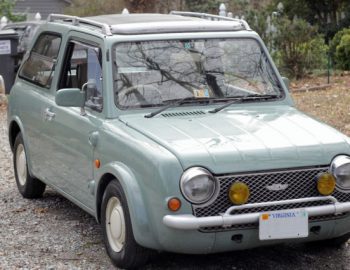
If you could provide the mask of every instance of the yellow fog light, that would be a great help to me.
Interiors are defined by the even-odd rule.
[[[322,195],[328,195],[332,194],[334,190],[336,185],[336,181],[334,176],[332,174],[328,173],[323,173],[319,175],[317,179],[317,188],[318,192]]]
[[[239,205],[244,204],[248,201],[250,194],[249,187],[244,183],[240,182],[236,182],[232,184],[229,190],[229,197],[232,203]]]

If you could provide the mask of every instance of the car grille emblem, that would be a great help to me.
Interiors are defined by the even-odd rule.
[[[276,183],[278,184],[267,185],[266,188],[267,190],[272,191],[281,191],[287,189],[289,185],[287,184],[280,184]]]

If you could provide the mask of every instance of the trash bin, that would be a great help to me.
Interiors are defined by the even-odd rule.
[[[11,88],[14,83],[16,72],[17,55],[18,40],[19,38],[17,33],[13,30],[2,30],[0,33],[0,75],[4,78],[6,94],[9,94]]]

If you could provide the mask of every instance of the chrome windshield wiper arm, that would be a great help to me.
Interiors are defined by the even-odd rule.
[[[202,101],[214,99],[214,98],[207,97],[203,98],[200,98],[192,96],[190,97],[186,97],[182,99],[177,99],[167,105],[166,105],[155,111],[145,115],[145,118],[151,118],[156,115],[168,109],[169,108],[178,106],[188,101]]]
[[[216,113],[222,110],[227,107],[231,106],[231,105],[239,102],[243,100],[243,98],[236,98],[238,99],[234,99],[221,106],[207,112],[212,113]]]
[[[243,101],[259,99],[267,99],[278,98],[279,96],[280,95],[263,94],[265,95],[253,94],[251,95],[250,95],[242,97],[238,97],[221,106],[209,111],[209,113],[216,113],[222,110],[227,107],[231,106],[233,104],[238,103]]]

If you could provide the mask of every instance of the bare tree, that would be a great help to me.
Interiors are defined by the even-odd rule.
[[[154,13],[152,12],[161,13],[167,13],[172,10],[181,10],[185,9],[186,0],[128,0],[127,2],[126,0],[126,5],[130,12],[135,13],[145,12],[146,13]]]
[[[91,16],[96,15],[109,14],[120,13],[123,9],[125,6],[125,1],[123,0],[72,0],[72,4],[65,10],[65,13],[78,16]]]
[[[120,13],[125,7],[132,13],[168,13],[172,10],[185,10],[186,6],[186,0],[72,0],[71,6],[67,8],[65,12],[69,14],[80,16],[86,16],[106,14]]]

